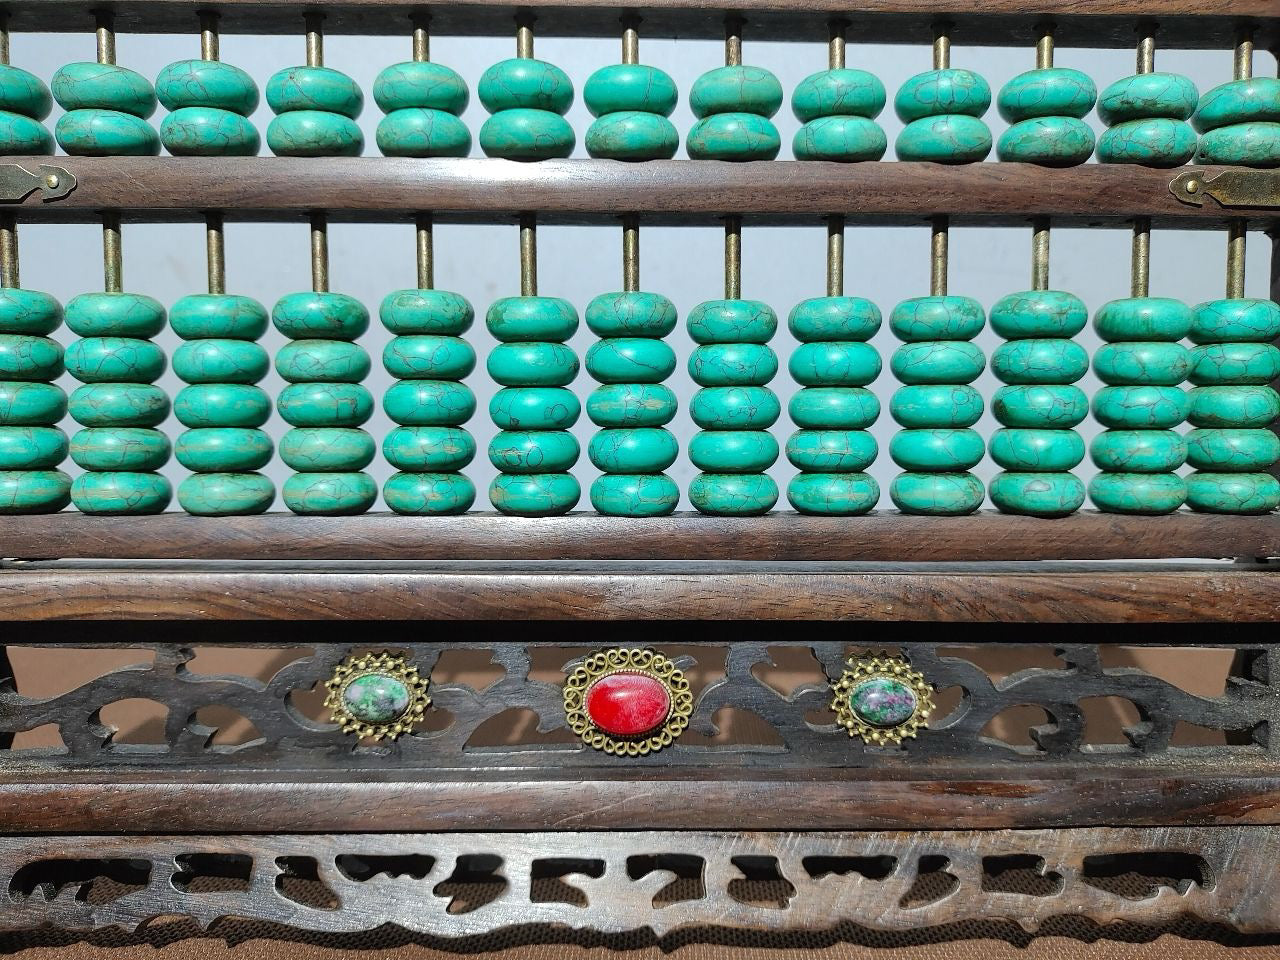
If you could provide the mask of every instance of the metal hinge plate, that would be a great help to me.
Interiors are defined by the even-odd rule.
[[[1210,177],[1199,171],[1186,171],[1170,182],[1170,191],[1182,202],[1198,206],[1202,206],[1206,197],[1212,197],[1223,207],[1280,208],[1280,171],[1271,170],[1232,169]]]
[[[33,173],[17,163],[0,163],[0,203],[16,203],[22,201],[38,188],[41,192],[41,199],[45,202],[58,200],[68,195],[77,185],[76,177],[62,167],[42,164],[38,168],[39,173]]]

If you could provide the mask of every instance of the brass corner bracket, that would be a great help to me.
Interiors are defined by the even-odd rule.
[[[1183,172],[1170,182],[1170,190],[1178,200],[1191,205],[1202,206],[1206,197],[1212,197],[1222,207],[1280,208],[1280,170],[1230,169],[1215,175],[1206,175],[1205,171],[1194,170]]]
[[[42,202],[56,201],[68,195],[78,185],[75,176],[60,166],[40,164],[38,173],[33,173],[19,164],[13,163],[0,163],[0,203],[19,203],[37,189],[41,191]]]

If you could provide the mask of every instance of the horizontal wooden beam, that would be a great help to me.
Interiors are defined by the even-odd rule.
[[[730,211],[758,224],[816,224],[827,214],[842,213],[850,224],[924,225],[935,214],[948,213],[958,225],[1028,225],[1032,216],[1048,216],[1058,225],[1122,226],[1136,217],[1150,218],[1157,227],[1221,228],[1230,220],[1247,216],[1251,230],[1280,226],[1280,208],[1224,208],[1211,198],[1198,207],[1176,199],[1169,185],[1185,168],[1164,170],[1128,165],[1088,164],[1068,169],[1051,169],[1028,164],[989,162],[960,166],[888,161],[856,163],[777,161],[742,163],[678,160],[637,163],[582,159],[530,163],[480,158],[427,159],[366,156],[357,158],[152,158],[106,157],[12,158],[32,170],[51,161],[74,175],[78,183],[63,199],[45,202],[38,191],[12,208],[23,221],[95,222],[103,209],[120,209],[128,221],[182,221],[202,218],[207,210],[224,210],[230,220],[302,220],[321,207],[336,221],[406,221],[418,210],[432,210],[442,222],[514,222],[520,211],[537,213],[543,222],[615,224],[622,214],[639,213],[644,224],[714,224]],[[1203,167],[1206,178],[1225,168]]]

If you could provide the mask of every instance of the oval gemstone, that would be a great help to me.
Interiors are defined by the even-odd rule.
[[[897,726],[909,720],[915,712],[917,704],[916,696],[909,686],[896,678],[886,677],[872,677],[858,684],[849,695],[850,707],[859,720],[871,726],[884,728]]]
[[[639,736],[654,730],[666,719],[671,707],[670,694],[664,685],[655,678],[639,673],[615,673],[600,678],[588,688],[585,698],[585,709],[593,725],[611,735],[623,737]]]
[[[410,697],[408,686],[402,681],[386,674],[368,674],[357,677],[347,684],[342,693],[343,705],[353,717],[367,724],[388,724],[398,719],[408,710]]]

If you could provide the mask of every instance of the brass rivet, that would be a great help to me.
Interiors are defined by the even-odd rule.
[[[1185,188],[1187,193],[1193,194],[1199,191],[1200,186],[1200,182],[1194,179],[1188,181]]]
[[[58,176],[53,174],[51,174],[46,177],[46,184],[50,189],[57,188],[60,184],[60,180]]]

